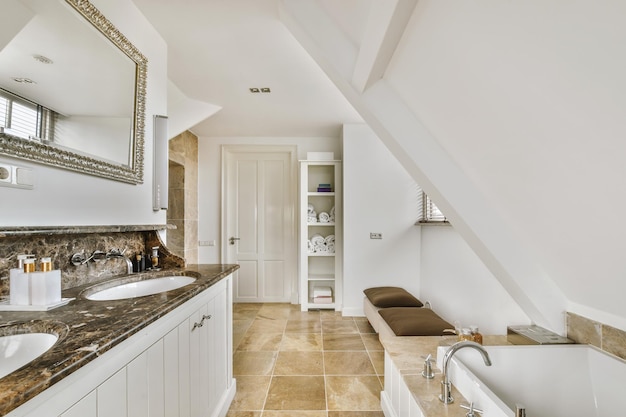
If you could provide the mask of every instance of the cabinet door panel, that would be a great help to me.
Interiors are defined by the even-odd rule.
[[[179,362],[179,342],[178,327],[168,333],[163,340],[163,347],[164,383],[164,416],[175,416],[179,415],[179,395],[180,397],[179,386],[180,365]]]
[[[164,344],[162,339],[150,347],[147,353],[148,375],[148,379],[149,417],[164,417]]]
[[[144,352],[127,365],[127,380],[128,394],[127,398],[128,404],[128,415],[134,417],[149,417],[148,410],[149,399],[148,380],[148,370],[147,353]]]
[[[97,417],[127,417],[127,404],[126,395],[127,389],[126,368],[123,368],[102,384],[97,389]]]
[[[191,335],[190,326],[190,319],[186,320],[178,326],[178,338],[179,360],[179,413],[180,417],[190,417],[191,415],[190,401],[191,395],[191,368],[192,360],[189,354],[190,350]]]
[[[96,393],[97,392],[93,391],[83,398],[69,409],[63,413],[60,417],[97,417],[97,400]]]

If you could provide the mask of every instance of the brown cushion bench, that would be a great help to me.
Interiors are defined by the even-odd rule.
[[[378,312],[396,336],[442,336],[448,334],[454,334],[455,331],[453,326],[436,314],[433,310],[426,308],[404,307],[391,307],[378,310]]]
[[[364,311],[371,325],[377,333],[401,336],[436,336],[454,333],[454,327],[429,308],[424,308],[422,302],[402,288],[398,287],[374,287],[364,290]]]

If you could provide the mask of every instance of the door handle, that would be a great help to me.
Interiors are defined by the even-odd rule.
[[[230,237],[229,239],[230,245],[234,245],[235,243],[235,241],[240,240],[240,238],[236,237]]]

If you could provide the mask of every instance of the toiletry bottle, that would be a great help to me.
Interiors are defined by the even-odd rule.
[[[145,270],[146,268],[146,258],[143,252],[141,252],[140,257],[140,272]]]
[[[133,272],[140,272],[140,268],[141,256],[139,253],[135,255],[133,262]]]
[[[40,259],[40,271],[45,272],[51,271],[52,269],[52,265],[51,258],[49,257],[44,257]]]
[[[35,272],[31,273],[31,283],[30,292],[32,305],[47,306],[52,305],[61,301],[61,277],[60,270],[53,270],[51,259],[50,257],[44,257],[40,259],[40,270]]]
[[[24,272],[24,261],[33,255],[30,255],[21,254],[17,256],[18,263],[17,268],[10,269],[10,305],[29,305],[28,296],[28,286],[27,277],[23,276]]]
[[[158,251],[159,247],[158,246],[156,247],[152,247],[151,265],[152,269],[156,269],[158,266],[159,262],[159,258]]]
[[[461,337],[460,340],[463,341],[473,341],[473,337],[469,328],[463,328],[461,333]]]
[[[17,289],[17,294],[18,300],[17,305],[30,305],[31,303],[30,293],[31,281],[31,274],[35,272],[35,260],[34,256],[24,259],[23,268],[23,272],[19,273]]]
[[[473,341],[482,345],[483,343],[483,337],[479,330],[478,326],[474,325],[470,325],[470,329]]]

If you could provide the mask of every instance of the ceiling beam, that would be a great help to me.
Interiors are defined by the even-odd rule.
[[[407,26],[418,0],[377,0],[371,2],[369,16],[352,77],[352,84],[357,91],[363,92],[374,83],[382,78],[386,69]]]

